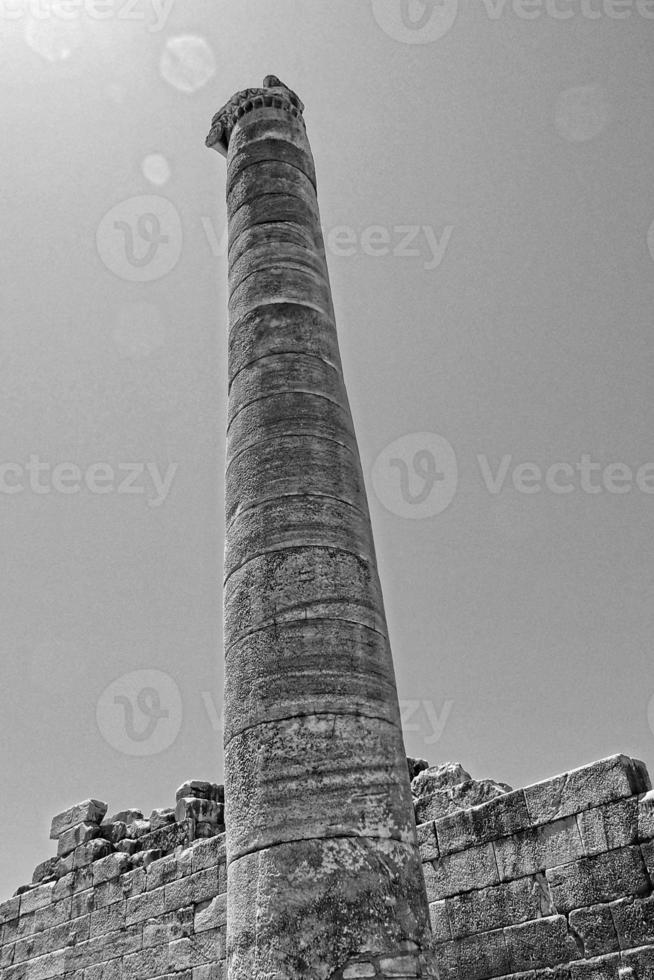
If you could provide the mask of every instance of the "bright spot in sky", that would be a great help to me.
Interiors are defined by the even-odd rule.
[[[161,54],[160,69],[162,77],[174,87],[183,92],[192,93],[202,88],[214,76],[216,69],[215,57],[211,48],[203,38],[191,34],[169,38]]]
[[[146,179],[156,186],[162,186],[166,184],[170,178],[171,174],[170,166],[166,158],[160,154],[150,154],[143,159],[142,166],[142,172]]]
[[[149,356],[152,352],[164,345],[166,341],[166,329],[159,308],[154,304],[147,302],[137,302],[124,305],[117,316],[112,335],[114,343],[120,355],[127,358],[140,358]]]
[[[594,139],[602,132],[610,120],[610,111],[606,92],[600,85],[584,85],[570,88],[561,93],[558,100],[555,115],[555,125],[560,135],[571,142],[584,142]]]
[[[71,20],[61,18],[51,11],[49,16],[42,16],[36,17],[29,12],[25,18],[25,39],[28,45],[33,51],[52,63],[65,60],[82,44],[82,32],[79,17]]]

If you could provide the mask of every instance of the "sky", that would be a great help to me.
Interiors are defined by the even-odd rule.
[[[107,802],[110,810],[171,806],[177,786],[190,777],[222,781],[222,579],[226,356],[225,162],[203,146],[213,113],[234,93],[273,72],[300,95],[316,162],[320,204],[345,374],[366,478],[409,755],[461,762],[472,775],[522,786],[619,751],[654,763],[653,579],[654,469],[653,354],[654,244],[653,0],[244,0],[0,0],[0,92],[3,106],[2,205],[0,536],[2,543],[0,901],[30,879],[35,865],[55,853],[48,831],[52,815],[89,796]]]

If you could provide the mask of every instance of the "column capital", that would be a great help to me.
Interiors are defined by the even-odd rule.
[[[220,152],[223,156],[227,156],[230,138],[235,125],[243,115],[255,109],[267,107],[280,109],[302,120],[304,105],[297,95],[274,75],[269,75],[264,78],[262,88],[248,88],[237,93],[213,116],[210,132],[205,141],[207,146]]]

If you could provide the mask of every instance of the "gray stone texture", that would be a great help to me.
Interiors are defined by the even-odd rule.
[[[263,87],[238,93],[214,118],[208,143],[227,156],[227,209],[229,224],[229,394],[226,469],[225,626],[225,813],[229,870],[228,953],[230,979],[336,977],[339,971],[374,968],[376,976],[418,976],[419,959],[430,938],[429,913],[420,865],[410,781],[364,482],[342,372],[316,194],[315,171],[298,98],[277,80],[269,77]],[[415,944],[412,963],[402,959],[401,941]],[[199,819],[186,808],[180,795],[176,816]],[[362,967],[356,957],[363,951],[368,959]]]

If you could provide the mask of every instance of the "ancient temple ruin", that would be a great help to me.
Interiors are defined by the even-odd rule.
[[[53,818],[51,834],[57,853],[38,866],[31,881],[0,907],[0,977],[4,980],[219,980],[361,980],[365,978],[437,978],[444,980],[650,980],[654,975],[654,797],[645,765],[621,754],[520,790],[488,780],[475,781],[460,766],[405,759],[392,660],[360,461],[343,379],[317,202],[315,171],[299,97],[271,75],[261,87],[240,92],[214,117],[207,144],[226,156],[229,233],[229,404],[226,476],[225,629],[225,786],[194,779],[180,787],[171,805],[146,816],[136,809],[108,813],[107,803],[88,799]]]

